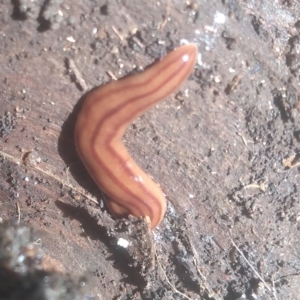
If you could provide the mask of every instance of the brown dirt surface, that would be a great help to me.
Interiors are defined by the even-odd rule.
[[[2,221],[13,219],[33,229],[41,241],[40,246],[46,258],[44,268],[73,276],[88,275],[91,281],[85,299],[220,299],[300,299],[300,200],[299,195],[300,163],[300,99],[299,94],[300,60],[300,1],[210,0],[187,1],[171,0],[156,1],[78,0],[0,0],[0,201]],[[150,233],[143,219],[114,220],[106,209],[103,195],[89,176],[76,152],[73,135],[78,100],[91,88],[140,70],[154,62],[185,41],[198,44],[199,56],[194,72],[180,90],[141,117],[127,130],[124,141],[138,164],[160,184],[167,197],[168,207],[165,217],[159,228]]]

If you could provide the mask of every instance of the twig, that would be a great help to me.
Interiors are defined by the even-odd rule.
[[[35,166],[31,167],[29,167],[40,172],[54,179],[58,182],[62,184],[62,185],[71,189],[75,191],[83,196],[87,199],[97,204],[98,204],[98,202],[95,198],[91,196],[86,194],[86,192],[80,190],[69,184],[65,182],[59,177],[54,174],[50,171],[46,171],[43,169],[39,167]],[[0,150],[0,155],[1,155],[5,158],[19,165],[21,164],[20,160],[19,160],[12,156]]]
[[[38,238],[34,243],[34,245],[42,245],[42,242],[41,238]]]
[[[247,259],[244,255],[243,253],[237,246],[231,238],[231,241],[234,246],[246,262],[256,275],[263,283],[268,290],[268,291],[272,293],[272,290],[262,277],[255,269]],[[273,294],[274,296],[274,293]]]
[[[248,143],[254,144],[253,143],[253,141],[247,140],[242,133],[238,132],[236,134],[240,137],[241,137],[242,140],[245,146],[249,149],[248,147]]]
[[[123,43],[124,39],[124,38],[120,32],[113,26],[112,25],[112,29],[114,32],[119,38]]]
[[[69,68],[73,73],[75,77],[75,79],[82,89],[85,93],[89,88],[82,76],[80,72],[76,66],[74,61],[70,58],[67,58],[67,60]]]
[[[81,191],[70,184],[67,183],[60,179],[60,178],[49,171],[46,171],[38,167],[35,167],[33,168],[45,174],[54,179],[60,183],[64,186],[65,186],[75,191],[83,196],[89,200],[97,204],[98,204],[98,201],[91,196],[87,195],[84,191]]]
[[[272,275],[272,284],[273,288],[271,289],[273,289],[273,293],[275,300],[279,300],[277,298],[277,294],[274,282],[274,279]]]
[[[246,189],[251,188],[259,189],[264,192],[266,191],[266,186],[264,182],[260,184],[259,184],[254,183],[247,185],[242,188]]]
[[[145,45],[135,36],[132,37],[132,38],[137,45],[142,49],[146,48],[145,47]]]
[[[20,223],[20,216],[21,216],[19,203],[16,203],[17,210],[18,216],[18,226]]]
[[[199,275],[202,280],[203,280],[204,284],[204,288],[207,289],[207,290],[209,294],[208,296],[212,298],[213,297],[218,300],[221,300],[216,294],[211,287],[207,284],[207,280],[205,276],[202,273],[199,267],[199,265],[197,257],[197,253],[191,241],[189,241],[189,243],[193,253],[194,263],[195,265]]]
[[[107,74],[112,78],[110,79],[117,80],[117,78],[111,71],[107,71]]]
[[[157,261],[158,264],[167,282],[174,292],[189,300],[193,300],[193,299],[182,293],[170,282],[168,278],[159,261],[157,254],[155,254]]]

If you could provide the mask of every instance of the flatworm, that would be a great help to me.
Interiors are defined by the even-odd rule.
[[[193,70],[197,57],[197,47],[193,44],[189,44],[180,47],[168,54],[160,61],[139,74],[129,76],[123,79],[111,82],[90,91],[87,95],[78,116],[75,128],[75,139],[77,150],[89,173],[100,188],[108,197],[107,205],[115,217],[124,217],[130,214],[137,217],[148,216],[151,221],[151,229],[155,228],[161,221],[166,211],[166,203],[165,196],[160,187],[135,163],[122,142],[122,138],[127,127],[138,117],[157,103],[175,91],[180,86]]]

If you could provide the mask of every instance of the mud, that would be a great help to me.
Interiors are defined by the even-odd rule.
[[[47,268],[67,277],[87,276],[89,287],[84,296],[95,299],[299,299],[300,281],[300,202],[299,198],[300,144],[299,58],[300,44],[300,3],[296,1],[166,1],[132,1],[2,0],[0,10],[0,198],[2,221],[12,220],[33,230],[41,242],[40,249],[47,258]],[[168,209],[162,224],[152,233],[147,228],[147,221],[142,219],[114,220],[105,207],[105,197],[88,175],[76,152],[73,136],[76,115],[86,90],[143,69],[185,41],[197,43],[200,55],[194,72],[180,90],[136,121],[126,133],[124,141],[135,159],[161,186],[167,197]]]

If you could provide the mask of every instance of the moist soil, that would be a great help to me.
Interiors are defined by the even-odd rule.
[[[250,1],[228,0],[197,1],[63,0],[0,0],[0,188],[1,222],[11,220],[35,232],[44,262],[38,267],[63,276],[73,277],[86,276],[87,289],[81,299],[226,299],[299,299],[300,281],[300,104],[299,87],[300,65],[300,3],[296,1]],[[143,70],[181,44],[189,42],[196,43],[199,51],[197,64],[192,74],[179,90],[135,121],[126,131],[124,142],[137,163],[159,183],[167,198],[168,206],[163,222],[154,232],[149,231],[146,220],[133,218],[116,221],[106,209],[105,198],[88,174],[77,154],[74,142],[74,125],[78,111],[76,105],[89,89]],[[58,299],[67,299],[62,293]]]

